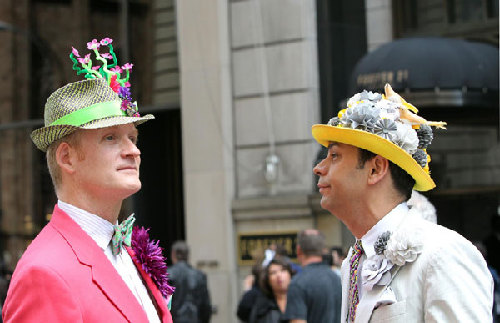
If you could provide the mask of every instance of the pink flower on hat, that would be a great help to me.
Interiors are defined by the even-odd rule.
[[[120,84],[116,81],[117,77],[117,75],[113,75],[110,80],[110,86],[113,90],[114,92],[118,93],[120,86]]]
[[[100,44],[104,46],[112,43],[114,41],[110,38],[105,38],[101,40],[100,43]]]
[[[90,62],[90,54],[86,54],[84,58],[78,58],[78,62],[80,62],[82,64],[86,64]]]
[[[125,70],[129,70],[132,69],[133,65],[134,64],[127,63],[125,64],[121,67]]]
[[[118,73],[121,73],[122,71],[122,69],[118,66],[114,67],[110,69],[112,72]]]
[[[112,59],[112,55],[109,53],[103,53],[102,52],[101,57],[108,59]]]
[[[91,50],[95,49],[99,49],[100,45],[100,43],[95,39],[91,40],[93,41],[87,43],[87,48]]]
[[[72,52],[74,56],[79,57],[80,57],[78,50],[73,47],[72,48]]]

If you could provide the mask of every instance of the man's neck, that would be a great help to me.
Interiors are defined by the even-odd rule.
[[[345,217],[344,222],[353,235],[358,239],[362,237],[387,214],[398,205],[403,202],[403,198],[375,198],[370,200],[361,208],[355,209],[352,213]]]
[[[316,255],[312,256],[304,256],[304,257],[301,262],[301,265],[304,267],[308,265],[314,263],[318,263],[323,261],[321,260],[323,260],[321,256],[317,256]]]
[[[105,200],[101,198],[96,198],[91,195],[80,192],[77,194],[70,192],[66,192],[63,190],[57,192],[58,198],[64,202],[72,205],[88,212],[96,215],[108,221],[113,224],[116,223],[121,209],[122,201]]]

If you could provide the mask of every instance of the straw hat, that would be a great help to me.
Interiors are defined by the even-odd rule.
[[[44,116],[45,126],[32,132],[30,137],[39,150],[46,151],[50,144],[79,129],[96,129],[131,123],[140,124],[155,117],[150,114],[141,117],[138,112],[137,104],[131,102],[129,78],[129,71],[133,64],[125,64],[123,68],[116,67],[116,57],[112,49],[112,39],[106,38],[98,42],[95,39],[87,44],[88,48],[94,51],[98,60],[105,64],[94,68],[90,59],[90,54],[82,58],[74,48],[70,57],[75,64],[73,68],[80,74],[85,73],[86,80],[68,84],[52,93],[46,102]],[[109,47],[109,52],[101,54],[97,51],[101,45]],[[126,77],[121,78],[122,70],[126,70]],[[113,59],[112,63],[108,64],[108,59]],[[83,68],[78,66],[79,62]]]
[[[431,126],[443,128],[447,123],[428,121],[415,114],[419,111],[393,91],[388,83],[385,88],[385,95],[364,91],[353,96],[347,103],[348,108],[340,111],[337,117],[333,118],[326,124],[317,124],[312,126],[312,134],[316,141],[326,147],[332,142],[337,142],[352,145],[372,152],[386,158],[406,171],[416,181],[414,189],[418,191],[426,191],[434,188],[435,184],[429,173],[430,156],[426,151],[433,138]]]

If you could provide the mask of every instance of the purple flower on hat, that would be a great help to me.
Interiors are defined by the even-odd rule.
[[[122,71],[122,69],[118,66],[116,66],[110,69],[112,72],[118,73],[121,73]]]
[[[125,111],[125,113],[128,109],[128,107],[130,103],[131,102],[125,99],[123,99],[121,103],[121,110]]]
[[[100,43],[95,39],[91,40],[93,41],[87,43],[87,48],[91,50],[95,49],[99,49],[100,45]]]
[[[105,38],[101,40],[100,43],[100,44],[104,46],[112,43],[114,41],[110,38]]]
[[[74,56],[79,57],[80,57],[78,50],[73,47],[72,48],[72,52]]]
[[[100,56],[107,59],[111,59],[113,58],[111,54],[109,53],[103,53],[99,55],[102,55]]]
[[[129,70],[132,69],[133,65],[134,64],[127,63],[125,64],[121,67],[125,70]]]
[[[129,88],[122,86],[122,88],[121,86],[118,93],[119,95],[122,99],[125,99],[130,101],[131,99],[131,93]]]

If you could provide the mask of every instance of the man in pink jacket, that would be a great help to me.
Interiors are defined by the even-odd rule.
[[[2,315],[5,322],[172,322],[167,303],[173,291],[168,285],[165,262],[157,245],[148,241],[147,231],[143,229],[132,229],[133,216],[118,226],[118,216],[124,199],[137,192],[141,187],[139,176],[140,152],[136,145],[138,134],[136,125],[155,118],[151,115],[139,116],[136,104],[131,102],[128,79],[131,63],[119,68],[109,37],[98,42],[94,40],[86,45],[101,66],[93,69],[90,54],[81,57],[75,48],[70,56],[78,73],[85,73],[87,80],[69,84],[57,90],[48,98],[45,108],[45,126],[34,131],[31,136],[36,146],[47,153],[47,162],[58,200],[50,221],[30,245],[19,262],[13,275]]]

